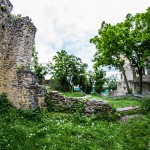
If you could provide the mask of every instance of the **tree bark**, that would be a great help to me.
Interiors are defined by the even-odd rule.
[[[143,81],[142,76],[142,72],[143,68],[141,67],[140,66],[139,73],[139,90],[140,88],[139,94],[142,94],[142,87],[143,89],[142,83]]]
[[[131,93],[127,79],[124,68],[123,67],[122,71],[126,85],[128,94],[132,94]]]

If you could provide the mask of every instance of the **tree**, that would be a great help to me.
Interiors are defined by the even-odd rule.
[[[142,94],[142,77],[143,71],[145,67],[148,67],[146,62],[148,61],[148,58],[150,55],[150,9],[149,7],[146,12],[147,13],[140,13],[133,16],[129,13],[126,17],[126,19],[124,22],[114,25],[106,24],[104,21],[99,31],[99,36],[94,37],[91,41],[91,42],[95,44],[98,51],[95,55],[95,59],[96,65],[100,65],[105,64],[103,65],[113,66],[123,72],[128,91],[129,92],[130,91],[123,67],[125,58],[128,59],[133,70],[137,71],[140,81],[139,79],[140,94]]]
[[[117,90],[117,84],[118,78],[116,77],[107,77],[106,80],[106,84],[107,88],[109,91],[114,90],[112,91]]]
[[[118,25],[114,26],[110,24],[108,24],[104,22],[103,21],[101,27],[98,32],[99,35],[94,37],[94,38],[90,40],[90,42],[95,44],[97,49],[97,51],[94,56],[94,60],[92,60],[96,63],[94,65],[95,67],[104,66],[115,67],[115,68],[120,70],[123,73],[126,85],[127,85],[127,90],[129,94],[130,91],[129,86],[127,80],[127,79],[124,68],[123,68],[125,61],[123,57],[122,56],[121,52],[123,48],[118,44],[119,39],[120,39],[118,31]]]
[[[90,94],[92,92],[94,84],[94,80],[95,76],[94,77],[94,72],[92,72],[91,70],[87,72],[87,78],[86,91],[85,90],[86,94]]]
[[[95,68],[94,73],[94,79],[95,83],[94,84],[96,93],[100,94],[100,93],[104,91],[104,84],[106,80],[105,75],[106,77],[106,72],[102,69],[98,67],[99,68]]]
[[[80,75],[79,84],[80,89],[84,92],[84,93],[89,94],[92,92],[94,84],[94,74],[91,70],[89,71],[84,74]]]
[[[38,78],[38,83],[40,83],[41,85],[43,78],[44,80],[45,75],[48,74],[48,70],[46,66],[46,64],[44,67],[42,63],[41,65],[38,61],[38,52],[36,50],[35,46],[33,46],[32,53],[31,69],[35,74]]]
[[[79,87],[82,91],[82,92],[86,93],[87,86],[88,82],[88,79],[86,74],[81,74],[79,80]]]
[[[87,64],[83,63],[81,59],[75,56],[71,55],[70,55],[64,50],[59,51],[61,52],[57,52],[57,53],[53,58],[54,63],[51,63],[52,69],[51,74],[52,72],[52,79],[60,83],[61,89],[65,91],[73,91],[74,86],[79,84],[80,78],[83,74],[84,76],[87,66]]]
[[[124,32],[119,33],[123,36],[127,36],[124,39],[124,50],[122,53],[130,62],[132,68],[138,73],[139,77],[139,82],[140,92],[138,93],[142,94],[142,82],[143,70],[148,67],[149,67],[147,63],[145,63],[149,61],[150,53],[150,9],[149,7],[145,13],[139,13],[134,16],[133,17],[130,13],[126,16],[126,20],[124,22],[121,26],[124,28]]]

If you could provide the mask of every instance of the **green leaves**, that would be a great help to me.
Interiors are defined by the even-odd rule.
[[[106,80],[106,84],[107,88],[109,91],[112,90],[117,90],[117,82],[118,78],[116,77],[107,77]]]
[[[32,51],[32,56],[31,69],[36,75],[38,78],[38,83],[41,83],[45,76],[46,75],[47,75],[49,71],[48,68],[50,66],[46,65],[44,67],[44,65],[38,62],[38,51],[37,53],[36,49],[34,45]]]
[[[145,13],[139,13],[134,16],[130,14],[127,15],[125,20],[124,22],[113,25],[102,22],[101,27],[98,31],[98,35],[91,39],[90,42],[95,44],[97,51],[94,56],[95,67],[102,66],[113,66],[121,71],[125,70],[124,69],[123,67],[125,62],[125,59],[129,60],[131,67],[136,71],[137,71],[140,77],[140,87],[142,90],[142,70],[146,69],[148,66],[146,62],[148,61],[148,57],[150,56],[150,9],[149,7]]]
[[[94,73],[94,79],[95,83],[94,86],[95,84],[95,89],[96,93],[100,94],[100,93],[104,91],[104,87],[103,86],[105,82],[106,78],[105,79],[106,73],[103,69],[99,68],[95,68]]]
[[[80,77],[86,72],[87,64],[83,63],[81,59],[73,55],[69,55],[65,50],[60,50],[62,51],[58,52],[57,53],[53,58],[54,63],[52,65],[52,77],[55,81],[59,82],[60,86],[60,90],[69,91],[69,90],[73,90],[74,85],[78,85],[80,81]]]
[[[12,104],[9,102],[8,98],[6,93],[1,93],[0,96],[0,114],[3,114],[9,111],[10,108],[13,108]]]

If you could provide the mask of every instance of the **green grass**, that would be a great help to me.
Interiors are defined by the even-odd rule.
[[[90,95],[92,96],[87,99],[91,100],[94,99],[98,100],[102,100],[106,101],[112,106],[116,108],[126,107],[131,106],[137,106],[141,103],[134,98],[132,97],[115,98],[110,98],[102,96],[92,95]]]
[[[60,92],[66,97],[81,97],[85,96],[85,94],[80,92]]]
[[[106,121],[107,117],[102,119],[100,115],[96,117],[92,115],[87,117],[82,115],[62,113],[48,113],[46,110],[37,108],[38,109],[26,110],[17,110],[11,106],[5,94],[0,95],[0,101],[1,105],[0,110],[0,149],[3,150],[146,150],[150,149],[150,135],[149,137],[150,129],[150,113],[145,113],[142,117],[136,118],[124,123],[117,120],[119,113],[116,112],[113,117],[117,117],[111,121],[111,118]],[[128,98],[122,98],[122,100],[129,101],[134,99]],[[120,99],[116,99],[115,101],[120,101]],[[144,105],[149,106],[149,100],[148,105]]]
[[[149,132],[150,134],[150,114],[145,115],[142,119],[134,119],[127,123],[111,122],[96,120],[92,119],[92,117],[85,117],[84,121],[82,122],[77,121],[73,116],[69,114],[53,113],[46,113],[43,117],[42,121],[36,122],[29,120],[19,116],[17,112],[11,109],[8,113],[2,114],[0,116],[0,149],[5,150],[138,150],[147,150],[150,139]]]

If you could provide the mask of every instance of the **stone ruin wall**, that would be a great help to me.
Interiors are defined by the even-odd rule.
[[[63,108],[70,110],[68,109],[72,109],[72,106],[76,103],[80,101],[84,102],[84,108],[85,106],[84,113],[84,114],[88,115],[95,114],[108,113],[112,111],[112,107],[105,101],[101,100],[88,100],[82,99],[70,98],[66,98],[60,93],[53,91],[48,93],[49,100],[53,103],[54,107],[59,108],[57,109],[62,108],[63,111]]]
[[[32,50],[34,42],[36,30],[35,26],[34,26],[29,18],[30,17],[24,17],[16,19],[11,15],[11,12],[13,7],[9,0],[0,0],[0,93],[4,92],[8,94],[9,98],[15,107],[20,108],[30,108],[38,106],[40,106],[41,101],[43,101],[43,96],[46,92],[46,90],[37,85],[36,84],[36,78],[35,74],[30,71],[30,66],[32,54]]]
[[[135,79],[133,71],[128,60],[126,59],[125,58],[125,63],[124,67],[128,82],[130,89],[132,89],[132,93],[135,94],[137,94],[137,89],[139,89],[139,84]],[[125,81],[122,72],[120,75],[120,81],[119,81],[117,86],[117,90],[114,91],[110,94],[113,96],[118,96],[125,95],[127,93],[127,89]],[[143,75],[143,89],[142,94],[150,94],[150,68],[148,68],[146,69],[147,73],[146,75]],[[148,63],[146,64],[150,66],[150,61],[149,61],[145,63]],[[150,60],[150,58],[148,59]]]

